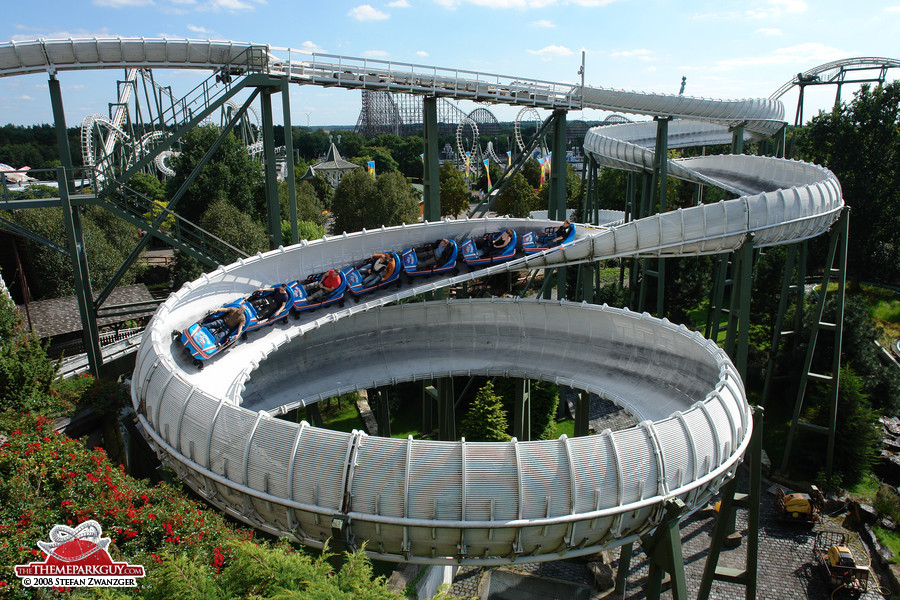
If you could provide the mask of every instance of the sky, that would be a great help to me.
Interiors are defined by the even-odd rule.
[[[900,57],[900,0],[873,1],[757,0],[752,2],[689,0],[333,0],[322,2],[297,0],[34,0],[18,3],[0,22],[0,42],[99,36],[229,40],[357,57],[479,71],[532,79],[576,83],[584,52],[586,85],[651,92],[678,93],[685,76],[685,95],[722,99],[765,98],[798,73],[831,61],[858,56]],[[361,106],[361,92],[292,85],[291,118],[295,126],[355,125]],[[77,126],[87,114],[108,114],[108,104],[116,100],[116,80],[124,76],[121,70],[69,71],[59,73],[68,127]],[[30,125],[53,122],[46,74],[0,78],[0,124]],[[185,93],[206,76],[196,71],[155,70],[155,80]],[[803,115],[810,116],[834,103],[835,87],[823,86],[809,89]],[[793,121],[798,95],[796,87],[784,96],[786,119]],[[600,120],[608,114],[597,111],[573,111],[568,119]],[[519,109],[487,106],[501,120],[512,121]],[[888,80],[900,79],[900,69],[892,69]],[[851,100],[852,88],[845,88],[842,98]],[[280,109],[275,108],[275,122],[281,123]],[[466,113],[476,107],[462,104]]]

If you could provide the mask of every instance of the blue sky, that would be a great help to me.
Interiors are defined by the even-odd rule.
[[[587,85],[677,94],[683,76],[687,77],[686,95],[716,98],[766,97],[799,72],[833,60],[858,56],[900,57],[900,0],[875,1],[757,0],[753,2],[662,0],[372,0],[312,2],[301,0],[31,0],[6,11],[0,29],[0,41],[96,36],[165,37],[243,41],[345,55],[480,71],[561,82],[577,82],[582,50],[586,56],[585,81]],[[319,126],[355,123],[360,109],[360,92],[293,86],[291,96],[293,124]],[[68,126],[77,126],[86,114],[107,113],[121,70],[98,72],[62,72],[60,76]],[[0,122],[25,125],[52,122],[46,75],[0,78]],[[157,70],[157,80],[186,92],[203,78],[199,72]],[[823,86],[818,93],[807,92],[806,116],[833,103],[834,87]],[[784,97],[787,119],[793,120],[797,94],[794,90]],[[491,108],[501,120],[513,120],[517,109]],[[588,111],[571,114],[570,118],[599,119],[606,114]],[[889,79],[900,79],[900,69],[889,72]]]

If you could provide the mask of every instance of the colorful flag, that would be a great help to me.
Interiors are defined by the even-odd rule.
[[[424,153],[423,153],[421,155],[420,153],[420,158],[424,163]]]
[[[484,159],[483,164],[484,164],[487,180],[487,191],[490,192],[492,185],[490,177],[489,165],[489,161],[488,159]]]
[[[469,152],[465,152],[465,166],[466,168],[465,173],[467,178],[469,177],[470,165],[470,154]]]
[[[375,163],[373,159],[372,161],[368,161],[367,165],[367,169],[368,173],[372,176],[373,179],[375,179]]]
[[[545,172],[546,174],[545,165],[545,159],[541,157],[537,159],[540,165],[541,170],[540,173],[540,184],[543,185],[545,181]]]
[[[545,158],[545,162],[547,174],[549,175],[551,170],[551,162],[552,152],[549,152]]]
[[[507,153],[508,163],[507,167],[510,168],[511,166],[511,151],[507,151],[506,153],[506,155]]]

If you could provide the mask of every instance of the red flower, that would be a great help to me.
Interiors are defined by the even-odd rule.
[[[63,500],[60,505],[61,507],[65,507],[73,504],[72,502],[68,500]]]

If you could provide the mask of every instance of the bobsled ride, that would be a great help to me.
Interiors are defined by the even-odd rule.
[[[248,332],[273,323],[287,316],[292,309],[294,297],[292,290],[294,282],[257,290],[247,298],[240,298],[208,313],[199,321],[181,331],[175,330],[172,335],[174,339],[178,338],[184,347],[184,351],[193,359],[196,366],[202,370],[204,362],[234,343]],[[228,318],[225,310],[232,307],[242,310],[244,322],[242,326],[233,322],[233,318]],[[285,295],[288,299],[281,303]]]
[[[343,307],[343,298],[348,286],[346,277],[338,270],[333,269],[326,272],[309,275],[304,282],[293,281],[290,285],[294,297],[293,306],[293,311],[295,318],[299,318],[301,311],[314,311],[319,308],[338,303]]]
[[[399,288],[402,283],[400,279],[401,265],[400,258],[396,252],[392,251],[381,254],[375,254],[361,265],[348,268],[341,272],[347,286],[355,301],[359,302],[359,296],[396,283]]]
[[[426,245],[408,249],[402,253],[402,266],[408,277],[425,276],[444,273],[450,271],[457,271],[458,246],[455,240],[442,239]]]
[[[515,257],[517,246],[517,233],[510,229],[499,232],[487,233],[479,239],[471,238],[464,241],[461,250],[463,254],[463,259],[469,267],[482,266],[508,261]]]
[[[543,233],[529,232],[522,235],[522,249],[528,255],[558,247],[571,243],[575,237],[575,226],[571,224],[564,224],[558,228],[550,227],[544,228]]]

